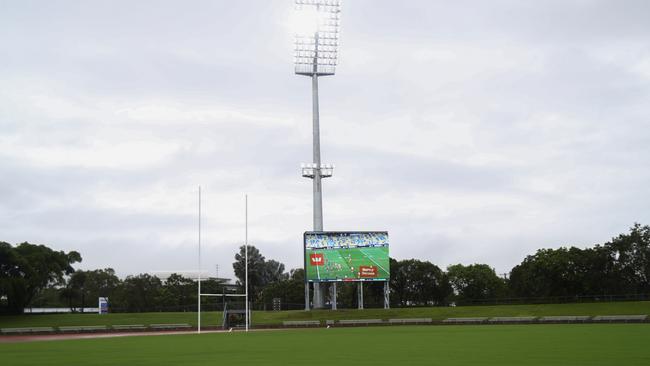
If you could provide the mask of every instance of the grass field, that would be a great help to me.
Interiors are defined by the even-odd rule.
[[[452,317],[535,316],[573,315],[585,315],[589,316],[602,315],[650,314],[650,302],[617,302],[523,305],[473,306],[382,309],[348,310],[331,311],[327,310],[306,311],[253,311],[253,325],[279,324],[285,320],[329,320],[375,318],[387,319],[392,318],[416,318],[429,317],[435,320],[441,320]],[[0,316],[0,328],[10,327],[105,325],[128,324],[181,323],[196,325],[197,319],[196,313],[184,312],[182,313],[116,313],[103,315],[93,314],[63,314],[8,316]],[[221,325],[221,314],[217,312],[203,312],[202,317],[204,325]]]
[[[194,335],[173,335],[35,342],[31,343],[0,344],[2,365],[217,365],[370,365],[443,365],[447,366],[460,365],[592,365],[650,365],[650,348],[646,345],[650,336],[650,324],[585,324],[581,325],[458,326],[383,327],[266,331],[246,333],[242,332]]]
[[[333,249],[307,249],[305,252],[307,266],[307,276],[308,280],[320,281],[333,280],[350,280],[364,277],[359,274],[361,266],[375,267],[376,271],[376,275],[367,277],[366,279],[374,278],[381,279],[385,279],[389,278],[389,261],[388,246],[383,247],[365,247]],[[317,265],[311,262],[311,255],[321,255],[323,260]]]

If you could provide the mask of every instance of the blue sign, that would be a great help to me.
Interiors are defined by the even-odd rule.
[[[109,305],[107,297],[99,297],[99,314],[108,314],[108,305]]]

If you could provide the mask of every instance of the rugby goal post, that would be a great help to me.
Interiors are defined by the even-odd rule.
[[[201,326],[200,305],[201,297],[221,297],[225,299],[227,297],[247,297],[247,294],[229,294],[224,292],[220,294],[204,293],[199,293],[198,316],[198,323],[197,332],[200,333],[201,331]],[[246,326],[246,332],[250,324],[250,309],[247,305],[244,314]],[[224,301],[224,310],[223,308],[224,313],[227,313],[227,305]]]
[[[197,309],[197,333],[201,334],[201,297],[216,297],[220,296],[225,297],[245,297],[245,331],[248,332],[250,323],[250,313],[248,297],[248,198],[245,194],[245,294],[226,294],[225,291],[221,294],[203,294],[201,291],[201,185],[198,188],[198,276],[197,280],[198,284]]]

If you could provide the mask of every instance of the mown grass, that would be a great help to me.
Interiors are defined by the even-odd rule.
[[[443,307],[383,309],[348,310],[286,311],[277,312],[269,311],[253,311],[253,325],[265,325],[280,324],[285,320],[324,320],[388,318],[415,318],[428,317],[438,321],[451,317],[533,316],[574,315],[619,315],[642,314],[650,315],[650,301],[640,302],[580,303],[566,304],[518,305]],[[103,315],[93,314],[63,314],[8,316],[0,316],[0,328],[17,327],[107,325],[130,324],[185,323],[196,326],[197,322],[197,314],[193,312],[173,312],[169,313],[116,313]],[[222,314],[218,312],[203,312],[202,317],[202,325],[220,325]]]
[[[418,318],[427,317],[436,320],[441,320],[452,317],[483,317],[506,316],[542,316],[565,315],[584,315],[588,316],[603,315],[650,314],[650,302],[643,302],[580,303],[564,304],[516,305],[474,306],[411,308],[348,310],[350,309],[333,311],[324,310],[312,311],[258,312],[253,314],[253,322],[260,324],[268,324],[279,323],[284,320],[314,320],[365,319],[378,318],[382,319],[397,318]]]
[[[646,345],[650,336],[650,324],[575,324],[575,325],[455,326],[436,327],[420,326],[283,330],[210,334],[145,336],[6,344],[0,344],[0,353],[3,365],[196,365],[329,365],[392,365],[545,365],[627,365],[650,365],[650,348]]]

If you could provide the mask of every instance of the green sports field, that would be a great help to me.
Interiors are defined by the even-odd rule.
[[[449,326],[413,326],[292,330],[190,335],[169,335],[57,341],[44,341],[28,343],[0,344],[2,365],[247,365],[411,365],[571,365],[650,365],[650,348],[646,345],[650,336],[650,324],[582,324],[577,325]]]
[[[353,280],[363,277],[360,273],[360,266],[374,267],[376,271],[375,275],[365,277],[365,279],[388,279],[390,275],[389,268],[389,257],[388,246],[383,247],[366,247],[352,248],[330,249],[307,249],[305,252],[305,261],[307,269],[307,280],[313,281]],[[315,265],[311,258],[312,255],[322,255],[323,261],[320,265]]]

